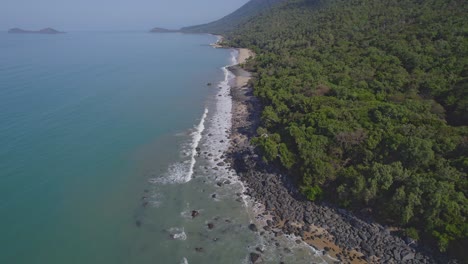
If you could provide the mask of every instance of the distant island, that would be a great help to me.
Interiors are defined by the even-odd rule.
[[[152,29],[151,28],[150,33],[167,33],[180,32],[180,30],[174,30],[162,28],[157,27]]]
[[[52,28],[46,28],[36,31],[20,29],[21,28],[13,28],[9,30],[8,33],[21,34],[26,34],[24,33],[33,34],[61,34],[66,33],[54,29]]]

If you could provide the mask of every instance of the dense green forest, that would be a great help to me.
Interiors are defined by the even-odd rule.
[[[468,2],[464,0],[290,0],[263,14],[249,19],[236,29],[217,32],[227,35],[227,45],[252,48],[258,56],[245,66],[255,73],[254,91],[264,105],[261,126],[254,141],[262,153],[265,161],[278,164],[295,176],[303,193],[311,200],[322,199],[332,200],[341,206],[356,210],[369,207],[376,217],[389,224],[402,227],[410,237],[427,241],[435,241],[441,251],[467,244],[468,234],[468,180]]]

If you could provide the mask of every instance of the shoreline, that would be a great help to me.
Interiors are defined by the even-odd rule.
[[[253,96],[252,87],[248,84],[253,75],[241,68],[248,58],[256,55],[248,49],[238,48],[237,64],[228,68],[235,76],[235,81],[231,88],[232,106],[232,124],[230,136],[230,146],[227,154],[232,167],[246,187],[244,194],[263,207],[256,212],[255,218],[269,219],[260,229],[271,232],[276,236],[285,234],[294,235],[310,246],[326,255],[345,263],[406,263],[437,263],[417,246],[413,241],[406,241],[392,233],[390,229],[375,222],[361,219],[348,211],[324,204],[318,204],[305,200],[291,181],[287,176],[265,164],[255,152],[254,148],[250,143],[251,138],[255,135],[261,116],[261,105],[258,99]]]
[[[222,35],[210,34],[208,34],[216,37],[217,37],[217,41],[215,43],[211,43],[210,46],[212,46],[214,48],[223,48],[223,46],[219,44],[222,43],[224,41],[224,37]]]
[[[250,140],[255,134],[260,119],[261,111],[260,102],[253,96],[253,92],[249,82],[252,77],[251,73],[244,70],[239,66],[245,63],[248,58],[255,56],[253,52],[244,48],[238,48],[238,56],[236,65],[229,67],[229,70],[234,74],[235,78],[234,84],[231,88],[232,104],[232,125],[230,138],[231,145],[228,151],[234,170],[240,175],[240,180],[247,186],[247,191],[245,194],[252,198],[255,202],[260,204],[260,208],[257,208],[255,218],[257,219],[269,219],[262,222],[266,225],[260,228],[265,229],[266,226],[276,234],[283,235],[293,235],[300,239],[315,250],[336,260],[341,259],[339,253],[343,254],[344,250],[334,244],[332,240],[328,238],[325,230],[313,225],[304,228],[303,233],[288,232],[289,226],[295,225],[302,229],[302,225],[290,221],[290,219],[283,219],[278,222],[273,220],[278,218],[268,209],[266,204],[253,195],[250,189],[251,183],[239,174],[240,169],[235,167],[234,164],[239,161],[235,157],[246,151],[253,151]],[[354,264],[361,263],[366,263],[365,261],[346,259],[342,259]],[[363,256],[357,252],[352,252],[357,256]]]

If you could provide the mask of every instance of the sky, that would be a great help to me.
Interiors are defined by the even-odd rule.
[[[162,27],[174,29],[186,26],[210,22],[220,18],[230,13],[245,4],[249,0],[0,0],[0,30],[7,30],[14,27],[33,30],[49,27],[64,31],[83,30],[148,30],[154,27]]]

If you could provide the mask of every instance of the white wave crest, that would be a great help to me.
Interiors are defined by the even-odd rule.
[[[172,228],[170,228],[169,231],[171,238],[175,239],[176,240],[186,240],[187,238],[187,236],[185,232],[184,233],[184,228],[180,228],[174,227]]]
[[[186,182],[187,175],[188,173],[188,169],[190,164],[188,162],[190,161],[184,161],[186,162],[181,162],[175,163],[170,165],[166,173],[163,175],[159,177],[150,179],[149,182],[155,184],[170,184],[181,183]]]
[[[187,182],[191,180],[194,171],[194,167],[196,162],[195,156],[197,155],[197,148],[202,137],[202,132],[204,131],[205,127],[204,125],[206,117],[208,113],[208,109],[206,107],[205,110],[201,119],[200,122],[196,128],[196,129],[192,134],[192,141],[191,148],[192,146],[191,153],[191,158],[189,170],[187,175],[185,178],[185,182]]]
[[[192,138],[190,144],[182,149],[182,153],[186,156],[190,156],[191,159],[180,162],[175,163],[170,165],[166,173],[162,176],[150,179],[149,182],[155,184],[167,184],[184,183],[189,182],[192,178],[194,172],[194,168],[196,163],[197,149],[202,138],[202,134],[205,128],[205,121],[208,113],[208,109],[206,107],[200,121],[198,125],[194,127],[194,131],[190,134]]]
[[[232,114],[232,98],[230,92],[231,88],[229,83],[236,77],[228,69],[229,66],[236,64],[237,50],[233,50],[231,53],[231,63],[233,64],[221,68],[224,74],[224,79],[219,84],[219,90],[216,97],[215,109],[214,114],[211,119],[210,126],[208,127],[208,131],[211,137],[207,138],[204,144],[205,149],[210,153],[214,155],[218,155],[218,153],[223,153],[227,151],[230,145],[229,132],[231,130]]]

